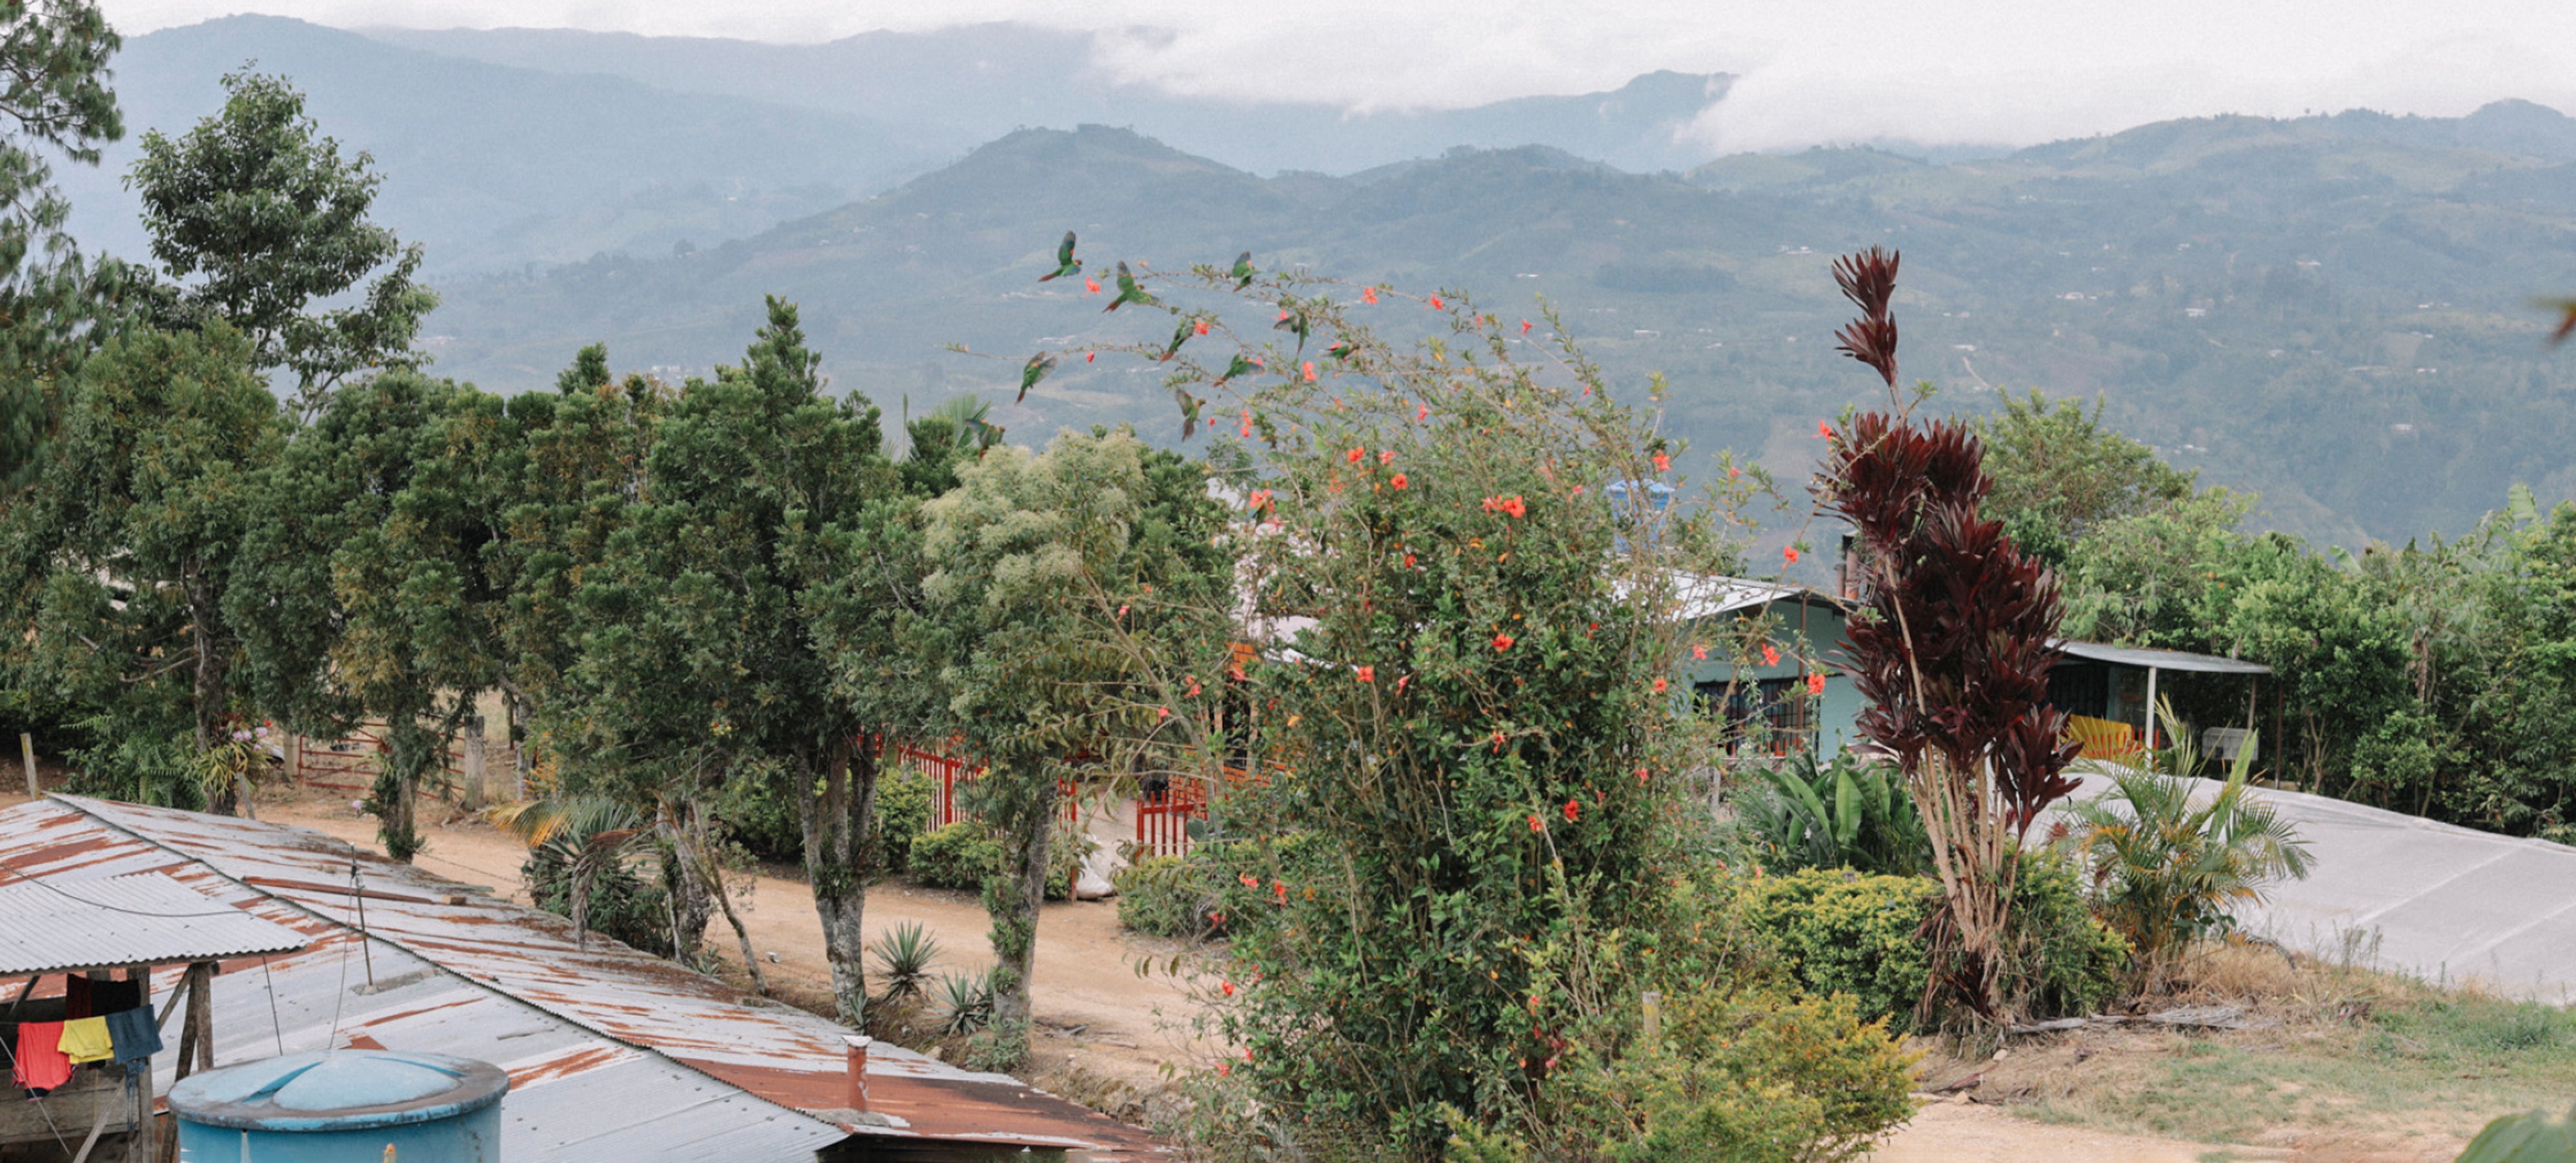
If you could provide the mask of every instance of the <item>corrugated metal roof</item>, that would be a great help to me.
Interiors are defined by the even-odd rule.
[[[1796,601],[1836,609],[1842,606],[1827,594],[1802,586],[1736,577],[1712,575],[1703,576],[1675,575],[1674,583],[1678,604],[1677,616],[1686,620],[1706,618],[1783,601]]]
[[[86,881],[70,887],[31,877],[0,887],[0,976],[19,976],[137,965],[178,964],[298,950],[305,944],[298,934],[208,898],[163,875],[139,874]]]
[[[2061,639],[2051,643],[2055,648],[2072,657],[2141,668],[2192,672],[2242,674],[2269,674],[2273,671],[2266,665],[2242,660],[2166,649],[2120,646]]]
[[[867,1118],[845,1110],[843,1026],[800,1010],[745,996],[724,983],[596,937],[580,948],[563,918],[489,897],[302,828],[62,796],[0,812],[0,858],[64,884],[145,870],[161,871],[213,898],[304,933],[311,947],[296,955],[231,962],[213,990],[220,1061],[345,1045],[428,1051],[492,1061],[510,1072],[515,1086],[503,1102],[506,1158],[528,1160],[802,1159],[850,1134],[1082,1149],[1105,1161],[1162,1154],[1150,1135],[1001,1075],[969,1072],[884,1043],[871,1050]],[[368,957],[360,956],[349,880],[354,861],[365,893]]]

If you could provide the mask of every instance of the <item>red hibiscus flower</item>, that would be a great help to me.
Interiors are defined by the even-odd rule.
[[[1498,652],[1507,651],[1511,648],[1515,641],[1509,634],[1497,633],[1492,640],[1492,645]]]

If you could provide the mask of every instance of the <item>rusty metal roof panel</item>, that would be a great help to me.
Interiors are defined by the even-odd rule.
[[[513,1072],[580,1078],[608,1067],[614,1047],[643,1052],[686,1077],[717,1080],[770,1116],[875,1135],[1082,1149],[1101,1161],[1163,1155],[1165,1146],[1143,1132],[1002,1075],[968,1071],[883,1043],[870,1053],[868,1112],[846,1111],[844,1027],[798,1009],[744,995],[725,983],[595,937],[583,948],[561,917],[476,894],[414,867],[397,864],[302,828],[58,796],[64,814],[87,817],[92,835],[68,861],[74,876],[99,866],[162,868],[205,892],[265,916],[287,912],[315,940],[308,952],[270,961],[281,1007],[282,1038],[288,1050],[321,1048],[331,1038],[331,1008],[341,1010],[340,1038],[495,1061]],[[268,1032],[264,986],[245,975],[220,980],[216,999],[244,1007],[223,1028]],[[423,1007],[399,978],[424,971],[494,1002]],[[365,994],[350,871],[356,863],[380,994]],[[0,848],[12,848],[25,823],[11,819],[24,808],[0,813]],[[137,852],[101,842],[96,833],[114,835]],[[536,1026],[547,1018],[579,1034]]]
[[[305,944],[298,934],[201,894],[165,875],[144,872],[60,884],[49,878],[29,878],[0,886],[0,976],[19,976],[123,966],[196,962],[298,950]]]

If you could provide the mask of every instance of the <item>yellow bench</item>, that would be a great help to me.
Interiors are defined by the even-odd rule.
[[[2088,759],[2133,760],[2144,750],[2135,728],[2125,723],[2078,715],[2069,715],[2065,737],[2081,743],[2081,756]]]

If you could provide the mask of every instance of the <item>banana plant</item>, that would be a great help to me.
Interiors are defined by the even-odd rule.
[[[1758,770],[1760,780],[1738,802],[1740,817],[1766,850],[1767,863],[1780,872],[1813,867],[1849,867],[1863,872],[1903,875],[1920,874],[1929,867],[1929,842],[1918,812],[1893,766],[1864,761],[1848,750],[1822,766],[1807,754]]]

